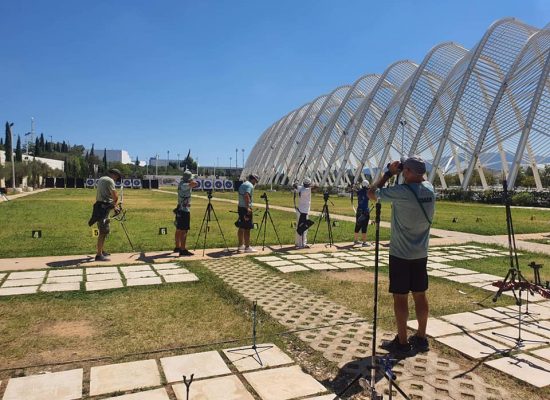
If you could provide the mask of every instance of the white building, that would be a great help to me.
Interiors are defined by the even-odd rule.
[[[107,149],[106,154],[107,162],[119,162],[125,164],[134,164],[127,150],[111,150]],[[102,161],[105,150],[94,148],[94,154]],[[90,152],[90,148],[85,151]]]
[[[22,158],[23,162],[31,162],[34,160],[39,161],[47,165],[53,169],[58,169],[64,172],[64,161],[60,160],[46,158],[38,157],[34,157],[31,155],[22,154]],[[0,150],[0,165],[4,165],[6,161],[5,152],[6,151]],[[15,153],[13,153],[13,157],[15,158]]]

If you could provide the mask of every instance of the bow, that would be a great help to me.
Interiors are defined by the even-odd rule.
[[[189,149],[188,153],[184,161],[183,170],[184,172],[187,168],[187,165],[190,155],[191,150]],[[198,171],[197,172],[198,174]]]

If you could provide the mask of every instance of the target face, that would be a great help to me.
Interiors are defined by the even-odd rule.
[[[124,187],[127,188],[131,188],[132,186],[132,180],[130,179],[124,179],[123,182]]]
[[[140,188],[141,186],[141,180],[139,179],[133,179],[132,184],[133,187],[136,188]]]
[[[95,179],[91,178],[87,178],[89,179],[86,179],[86,186],[89,187],[94,187],[95,185]]]
[[[211,190],[213,188],[213,184],[212,180],[205,179],[203,182],[203,189],[206,190]]]
[[[214,184],[214,188],[217,190],[223,190],[224,187],[223,182],[222,180],[215,180]]]
[[[233,190],[233,181],[227,180],[224,181],[224,186],[225,190]]]
[[[197,184],[197,186],[192,190],[201,190],[203,187],[203,181],[204,180],[196,178],[198,179],[195,179],[195,181]]]

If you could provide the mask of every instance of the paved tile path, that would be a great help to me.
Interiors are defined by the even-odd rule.
[[[1,400],[69,400],[85,398],[108,400],[187,400],[187,389],[183,381],[184,376],[189,380],[193,374],[193,381],[189,386],[189,400],[196,400],[307,400],[332,400],[335,396],[311,376],[303,372],[293,360],[272,343],[258,344],[258,353],[247,347],[226,349],[221,353],[217,351],[211,351],[105,365],[54,372],[9,379]],[[85,376],[89,376],[89,386],[85,384]]]
[[[0,296],[30,294],[40,292],[54,292],[77,291],[81,290],[92,291],[120,288],[127,286],[157,285],[165,283],[186,282],[198,281],[198,277],[178,264],[172,263],[150,265],[137,265],[113,267],[67,268],[56,270],[39,270],[4,273],[0,273]]]
[[[205,260],[205,265],[229,285],[249,300],[255,301],[274,318],[290,330],[305,330],[295,333],[314,349],[321,352],[325,358],[336,363],[348,372],[355,373],[364,367],[359,360],[364,359],[371,354],[371,324],[363,320],[356,314],[339,305],[311,292],[306,289],[262,268],[249,259]],[[428,353],[408,358],[400,362],[394,369],[401,387],[415,399],[452,399],[489,400],[510,398],[508,394],[495,387],[491,387],[478,375],[471,373],[460,376],[465,372],[456,363],[444,358],[433,350]],[[386,382],[379,382],[379,390],[384,391],[387,386]],[[392,338],[388,332],[379,332],[379,337]],[[311,330],[312,326],[320,329]]]

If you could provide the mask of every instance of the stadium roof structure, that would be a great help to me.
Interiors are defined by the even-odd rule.
[[[488,188],[484,170],[488,159],[500,158],[499,168],[507,179],[509,189],[513,188],[520,166],[531,166],[537,190],[543,190],[538,167],[550,163],[550,24],[541,29],[526,24],[513,18],[504,18],[492,24],[474,48],[469,50],[456,43],[442,43],[431,49],[419,64],[409,60],[395,62],[381,74],[367,74],[348,85],[341,86],[288,113],[264,131],[249,154],[242,176],[254,173],[260,176],[260,184],[287,184],[301,180],[307,175],[318,186],[344,186],[365,178],[367,173],[376,179],[390,160],[420,154],[428,163],[428,179],[446,189],[445,174],[458,174],[463,189],[467,189],[475,171],[479,174],[482,186]]]

